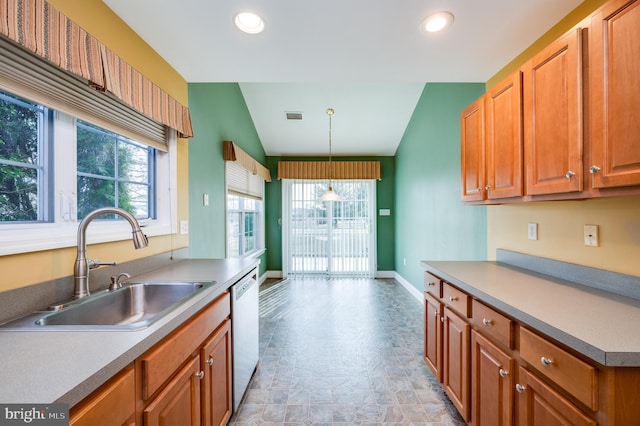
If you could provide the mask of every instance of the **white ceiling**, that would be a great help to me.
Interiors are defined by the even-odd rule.
[[[480,1],[458,0],[327,0],[323,2],[292,0],[241,0],[227,1],[205,0],[102,0],[113,10],[189,82],[238,82],[267,155],[326,155],[328,148],[328,118],[324,111],[331,106],[336,112],[333,118],[333,152],[338,155],[394,155],[426,82],[485,82],[563,17],[580,4],[582,0],[490,0]],[[420,21],[432,12],[448,10],[456,16],[453,25],[442,34],[426,34],[419,30]],[[250,9],[265,19],[265,31],[257,35],[243,34],[234,27],[233,18],[236,12]],[[285,112],[303,112],[303,121],[285,121]]]

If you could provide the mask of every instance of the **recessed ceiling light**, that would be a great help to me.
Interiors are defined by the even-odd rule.
[[[252,12],[241,12],[235,15],[234,22],[237,28],[246,33],[251,34],[258,34],[264,30],[264,22],[262,18],[258,15]]]
[[[427,32],[438,32],[443,30],[449,26],[453,23],[454,17],[452,13],[448,12],[439,12],[425,18],[421,23],[421,29]]]

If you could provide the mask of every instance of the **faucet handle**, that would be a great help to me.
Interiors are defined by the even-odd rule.
[[[101,266],[114,266],[118,263],[114,262],[101,262],[100,260],[96,259],[89,259],[91,260],[87,260],[87,262],[89,269],[95,269]]]

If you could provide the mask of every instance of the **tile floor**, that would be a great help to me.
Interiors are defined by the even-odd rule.
[[[251,382],[237,413],[231,418],[230,425],[323,425],[333,424],[370,425],[391,423],[401,425],[465,425],[422,359],[423,305],[393,279],[333,279],[315,278],[262,284],[260,292],[260,359],[258,369]]]

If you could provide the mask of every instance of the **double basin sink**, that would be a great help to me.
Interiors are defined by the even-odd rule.
[[[104,290],[83,298],[74,300],[55,311],[37,312],[7,323],[0,326],[0,331],[33,331],[62,330],[66,331],[121,330],[138,330],[146,327],[173,311],[194,297],[206,288],[213,286],[216,281],[204,281],[200,282],[153,282],[125,283],[119,288],[112,290]]]

